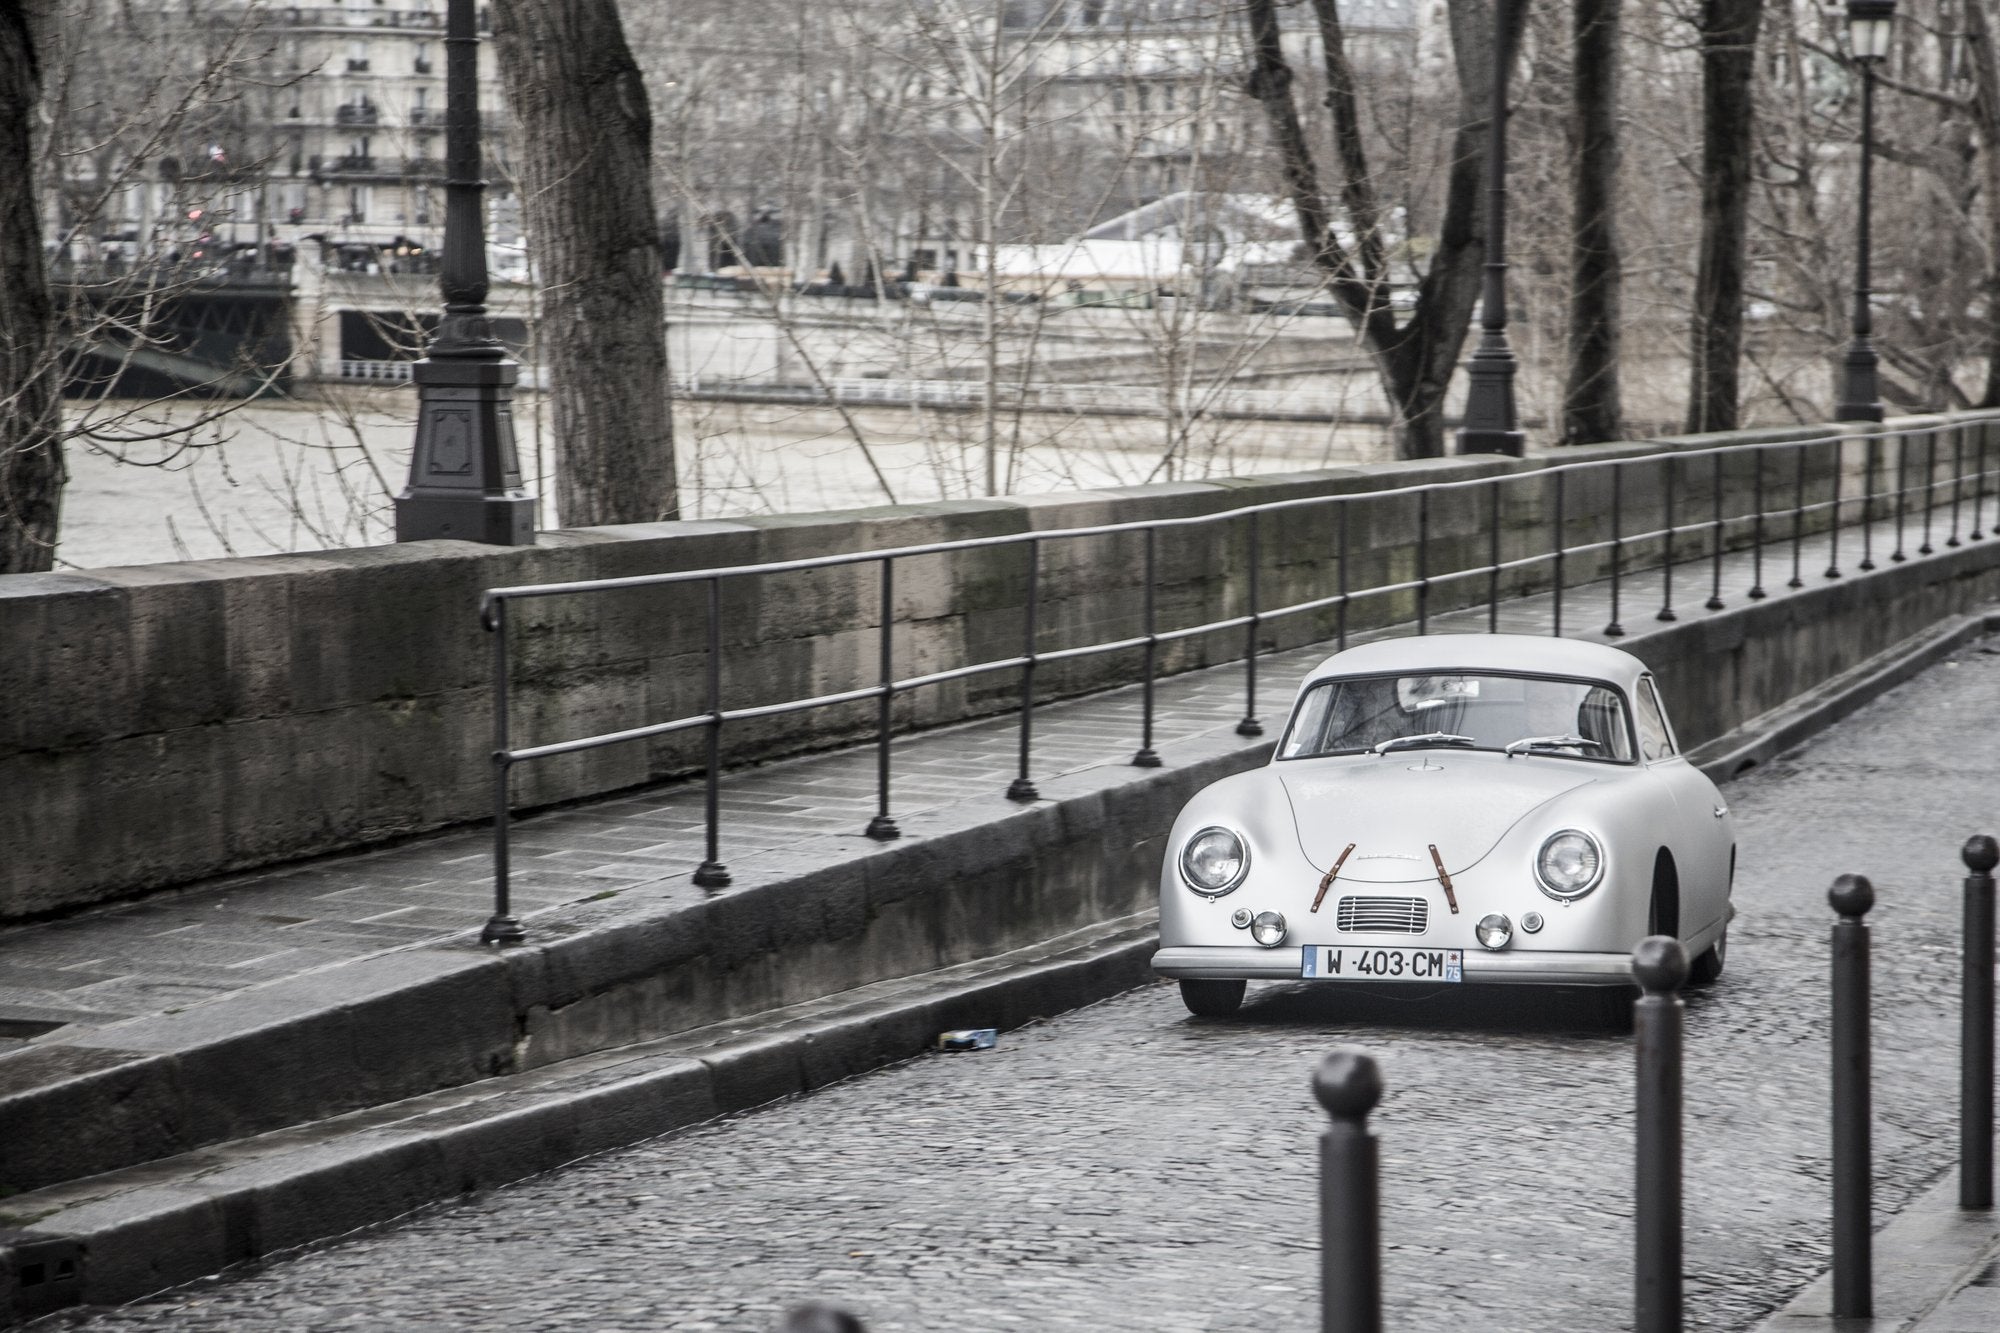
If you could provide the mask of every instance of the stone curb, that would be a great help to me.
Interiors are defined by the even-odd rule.
[[[1757,1327],[1756,1333],[1949,1333],[1992,1328],[1992,1323],[1931,1318],[1945,1313],[1954,1296],[2000,1254],[2000,1210],[1961,1210],[1957,1204],[1958,1177],[1955,1166],[1930,1188],[1895,1214],[1874,1236],[1872,1250],[1874,1318],[1834,1318],[1832,1273],[1824,1273]]]
[[[0,1239],[0,1320],[33,1318],[76,1303],[115,1304],[137,1299],[247,1261],[397,1217],[424,1205],[509,1182],[908,1059],[933,1048],[938,1032],[973,1026],[1008,1030],[1147,984],[1158,932],[1148,912],[1034,948],[767,1014],[348,1115],[5,1200],[6,1209],[26,1223]],[[73,1259],[72,1275],[23,1284],[21,1269],[61,1254]]]

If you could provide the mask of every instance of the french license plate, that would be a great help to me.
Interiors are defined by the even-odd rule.
[[[1302,977],[1307,979],[1363,982],[1404,981],[1459,983],[1463,981],[1463,950],[1353,946],[1305,946],[1302,951]]]

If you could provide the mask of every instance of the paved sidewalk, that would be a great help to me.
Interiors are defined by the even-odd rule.
[[[1955,1169],[1893,1217],[1874,1236],[1872,1250],[1874,1318],[1834,1319],[1832,1273],[1825,1273],[1757,1328],[1757,1333],[1992,1333],[2000,1328],[2000,1210],[1960,1210]]]

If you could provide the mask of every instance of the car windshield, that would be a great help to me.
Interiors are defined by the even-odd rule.
[[[1356,753],[1367,750],[1448,746],[1623,763],[1634,762],[1625,701],[1620,692],[1603,683],[1554,677],[1477,673],[1368,676],[1332,679],[1315,684],[1299,702],[1279,752],[1282,759]]]

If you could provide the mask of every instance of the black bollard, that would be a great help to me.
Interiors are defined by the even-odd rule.
[[[1642,940],[1632,953],[1632,972],[1643,993],[1635,1005],[1636,1084],[1635,1316],[1635,1333],[1678,1333],[1682,1326],[1682,1027],[1684,1004],[1678,994],[1690,970],[1683,945],[1671,936],[1655,935]]]
[[[1872,1219],[1869,1000],[1869,931],[1861,919],[1875,903],[1871,882],[1859,875],[1841,875],[1829,890],[1829,901],[1841,918],[1832,928],[1832,1184],[1834,1312],[1835,1318],[1872,1318]]]
[[[1993,1206],[1994,1038],[1995,887],[1993,871],[2000,858],[2000,846],[1992,836],[1977,835],[1966,842],[1961,857],[1971,873],[1964,879],[1961,1096],[1960,1208],[1987,1209]]]
[[[1381,1333],[1378,1145],[1365,1120],[1380,1100],[1384,1084],[1375,1059],[1355,1048],[1339,1048],[1325,1057],[1314,1077],[1314,1093],[1332,1119],[1321,1139],[1321,1207],[1322,1333]]]

